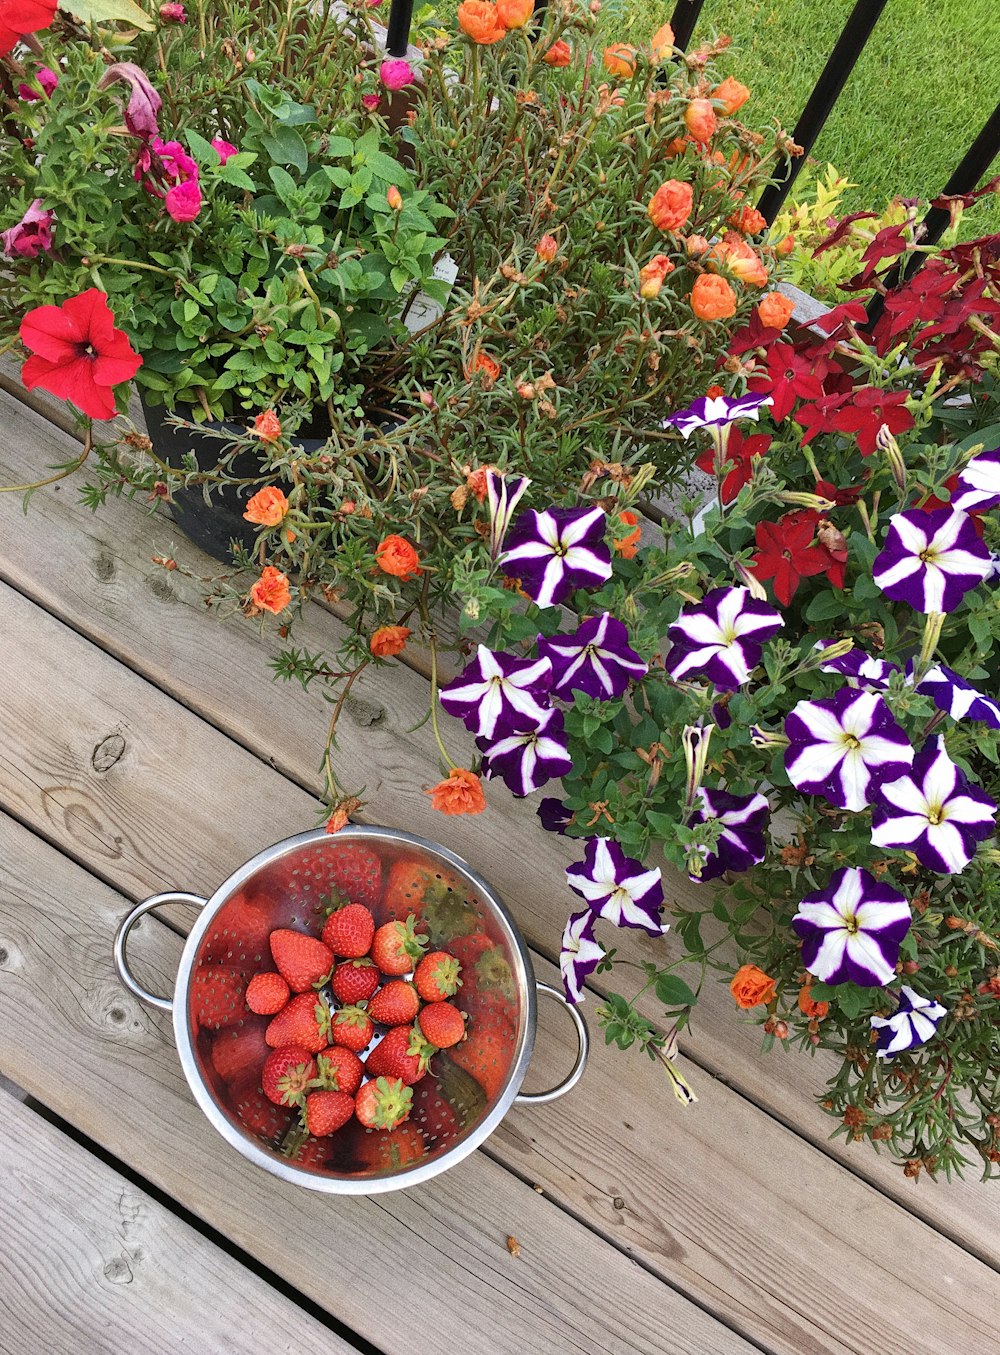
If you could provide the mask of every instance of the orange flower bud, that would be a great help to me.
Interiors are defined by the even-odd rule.
[[[640,271],[640,296],[646,299],[653,299],[659,294],[666,276],[674,270],[675,266],[671,260],[664,254],[656,254]]]
[[[641,530],[638,516],[633,510],[623,510],[619,515],[621,522],[626,526],[634,529],[622,537],[613,539],[614,551],[624,559],[633,559],[637,551],[641,537]]]
[[[536,246],[535,252],[539,259],[546,263],[550,262],[555,258],[558,251],[558,241],[550,234],[546,234],[541,237]]]
[[[740,233],[746,235],[755,235],[765,230],[767,223],[762,214],[755,208],[748,206],[743,206],[727,219],[727,224]]]
[[[604,49],[603,58],[605,68],[613,77],[631,78],[635,72],[635,65],[636,49],[629,44],[617,43]]]
[[[675,231],[685,223],[691,213],[693,202],[693,189],[691,184],[678,180],[669,180],[657,189],[647,208],[648,214],[654,225],[661,231]]]
[[[536,393],[535,386],[530,382],[525,381],[517,384],[517,392],[522,399],[527,400],[533,399]]]
[[[669,23],[664,23],[653,36],[651,43],[651,57],[654,62],[660,62],[671,55],[674,47],[674,31]]]
[[[550,46],[544,54],[542,59],[548,64],[555,67],[565,67],[569,65],[571,60],[571,50],[567,42],[560,39]]]
[[[487,476],[488,471],[497,469],[492,466],[485,466],[472,471],[466,476],[466,487],[472,493],[479,503],[484,502],[488,491]]]
[[[812,999],[810,985],[806,984],[800,990],[798,996],[798,1007],[803,1014],[810,1018],[821,1019],[827,1015],[829,1010],[829,1003]]]
[[[685,245],[686,251],[689,257],[697,257],[705,253],[710,247],[710,243],[708,239],[701,235],[692,235],[687,238]]]
[[[479,45],[491,45],[503,39],[506,35],[507,30],[498,15],[496,5],[487,0],[462,0],[458,7],[457,14],[459,25],[464,33]]]
[[[399,625],[386,625],[376,629],[370,638],[370,651],[374,657],[384,658],[398,655],[405,647],[406,641],[412,632],[410,628]]]
[[[711,274],[704,274],[696,279],[690,299],[692,309],[697,318],[704,321],[713,321],[731,317],[736,311],[736,296],[732,288],[725,279]]]
[[[248,521],[257,525],[272,527],[279,524],[288,511],[288,501],[283,491],[275,486],[265,486],[250,498],[243,516]]]
[[[793,234],[789,234],[780,241],[776,247],[776,252],[779,256],[784,257],[791,253],[794,248],[795,242],[795,238]]]
[[[510,30],[523,27],[531,18],[534,12],[534,0],[496,0],[496,8],[499,19],[506,29]]]
[[[707,143],[717,128],[717,118],[710,100],[702,98],[696,98],[689,103],[685,113],[685,123],[689,133],[698,143]]]
[[[271,409],[255,417],[253,432],[264,441],[273,442],[280,439],[282,431],[280,420]]]
[[[769,328],[783,329],[791,318],[795,303],[789,298],[778,292],[767,293],[758,303],[757,310],[762,323]]]
[[[450,771],[449,776],[426,792],[431,796],[433,808],[450,815],[482,812],[486,806],[485,796],[479,778],[467,769],[455,767]]]
[[[722,103],[723,112],[727,115],[733,115],[750,97],[750,90],[732,77],[728,77],[713,91],[712,99]]]
[[[479,352],[475,359],[470,376],[476,373],[482,373],[483,383],[489,390],[501,372],[501,364],[485,353]]]
[[[264,610],[277,614],[287,608],[291,599],[289,584],[287,576],[273,566],[268,565],[263,570],[261,577],[250,590],[251,601],[257,609]]]
[[[383,539],[375,551],[376,560],[380,569],[384,572],[405,581],[422,573],[417,553],[412,544],[399,535],[391,534]]]
[[[689,142],[688,138],[682,137],[676,137],[669,142],[664,151],[664,158],[668,160],[674,159],[683,154]]]
[[[395,212],[401,211],[403,206],[403,199],[401,193],[396,185],[390,185],[387,191],[387,198],[390,208]]]
[[[730,984],[730,990],[738,1006],[745,1009],[770,1002],[775,994],[775,981],[754,965],[746,964],[738,970]]]

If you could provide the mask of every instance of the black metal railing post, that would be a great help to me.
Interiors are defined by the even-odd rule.
[[[412,21],[413,0],[392,0],[387,23],[386,56],[393,58],[406,58]]]
[[[685,50],[692,37],[693,31],[703,5],[704,0],[677,0],[670,23],[674,33],[674,44],[678,49]]]
[[[773,221],[793,184],[886,5],[887,0],[858,0],[801,114],[792,134],[793,141],[802,147],[802,154],[793,161],[787,178],[780,183],[771,185],[764,190],[757,207],[769,224]]]

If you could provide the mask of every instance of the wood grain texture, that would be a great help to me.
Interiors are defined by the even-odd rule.
[[[587,1079],[561,1106],[516,1111],[491,1152],[665,1279],[769,1350],[791,1355],[867,1354],[875,1330],[885,1355],[935,1355],[950,1343],[979,1341],[985,1333],[977,1317],[1000,1292],[994,1273],[843,1170],[720,1083],[703,1086],[704,1103],[665,1130],[664,1088],[637,1066],[602,1048]],[[132,897],[179,884],[205,893],[265,843],[302,825],[312,805],[311,797],[8,587],[0,587],[0,618],[19,679],[0,686],[0,797],[24,822],[50,835],[61,826],[60,846]],[[111,769],[96,771],[91,750],[113,723],[124,751]],[[886,1313],[869,1277],[882,1268],[903,1302]],[[63,904],[62,931],[84,925],[89,900],[79,880],[68,897],[81,898],[79,920]],[[623,1259],[580,1228],[586,1243],[564,1238],[565,1247],[590,1245],[613,1272]],[[940,1275],[951,1275],[971,1315],[939,1293]],[[570,1059],[556,1044],[557,1055],[540,1063],[537,1075],[550,1080]],[[93,932],[109,948],[114,921],[106,919]],[[90,959],[97,978],[110,970],[107,954]],[[182,880],[168,874],[170,859],[185,863]],[[788,1311],[788,1293],[800,1295],[804,1308]],[[48,874],[33,867],[23,889]],[[920,1312],[922,1337],[912,1331],[912,1313]]]
[[[751,1355],[756,1350],[480,1152],[425,1186],[372,1199],[329,1197],[291,1186],[247,1163],[217,1134],[194,1103],[177,1061],[169,1018],[145,1009],[120,987],[112,969],[110,939],[127,901],[10,819],[0,814],[0,859],[10,863],[0,889],[0,1066],[36,1096],[389,1355],[533,1355],[627,1355]],[[181,941],[161,923],[141,921],[130,950],[143,959],[155,987],[169,992]],[[74,1077],[53,1076],[34,1051],[54,1043],[74,1068]],[[391,1276],[415,1276],[404,1308],[391,1294]],[[328,1248],[348,1278],[332,1280]],[[508,1253],[505,1239],[513,1234],[522,1246],[518,1259]]]
[[[206,615],[198,584],[151,564],[152,554],[171,554],[199,574],[211,574],[214,566],[166,522],[133,505],[112,502],[96,516],[77,504],[68,486],[53,486],[35,495],[27,518],[12,497],[0,495],[0,575],[306,788],[318,788],[317,762],[327,711],[321,699],[292,684],[275,685],[265,661],[282,647],[272,627],[260,628],[238,615],[223,621]],[[517,802],[501,788],[491,791],[487,813],[473,818],[447,819],[433,811],[421,787],[433,778],[437,757],[429,727],[413,729],[426,715],[427,685],[406,667],[394,666],[366,671],[344,713],[340,767],[347,785],[365,789],[367,819],[402,826],[439,840],[472,862],[503,894],[532,945],[553,959],[570,898],[561,872],[579,849],[539,830],[531,799]],[[829,1057],[761,1055],[757,1027],[737,1020],[725,986],[710,983],[699,1005],[696,1034],[681,1046],[705,1069],[768,1110],[850,1169],[993,1265],[1000,1266],[993,1198],[973,1180],[936,1183],[906,1181],[898,1167],[866,1146],[825,1139],[831,1125],[813,1103],[835,1061]],[[22,480],[72,453],[69,438],[22,406],[3,398],[4,419],[0,439],[0,481]],[[335,650],[345,629],[324,610],[310,605],[295,628],[295,642],[312,650]],[[654,944],[628,931],[615,937],[623,958],[643,959],[677,953],[671,936]],[[691,900],[698,888],[673,871],[665,877],[668,899]],[[45,829],[59,837],[62,814],[82,833],[89,811],[69,804]],[[175,780],[202,769],[196,746],[165,773]],[[108,707],[92,730],[95,742],[116,737],[116,711]],[[455,758],[472,753],[471,741],[453,720],[446,731]],[[122,852],[113,819],[95,830],[113,856]],[[285,832],[277,821],[246,841],[253,850]],[[665,1090],[660,1111],[672,1132],[682,1113]],[[128,774],[129,758],[112,770],[110,792]],[[635,1056],[619,1060],[623,1082],[635,1074]],[[144,889],[184,884],[175,873]],[[302,810],[295,829],[311,823],[312,808]],[[250,853],[225,856],[227,870]],[[154,732],[141,729],[136,736],[145,744]],[[232,814],[232,805],[219,804],[222,816]]]
[[[0,1096],[0,1171],[4,1184],[4,1243],[0,1251],[0,1352],[4,1355],[123,1355],[173,1355],[185,1349],[241,1355],[312,1350],[349,1355],[353,1347],[62,1132],[9,1096]]]

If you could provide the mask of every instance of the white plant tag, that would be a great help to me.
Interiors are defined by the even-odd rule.
[[[409,290],[403,291],[404,323],[410,333],[416,333],[437,320],[444,312],[443,304],[421,291],[412,297],[412,291],[416,284],[412,284]],[[449,291],[454,283],[457,276],[458,266],[449,254],[441,255],[433,267],[433,276],[446,283]]]

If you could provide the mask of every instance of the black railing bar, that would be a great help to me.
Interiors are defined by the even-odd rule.
[[[413,0],[391,0],[388,19],[385,52],[389,58],[406,58],[408,49],[409,39],[412,22]]]
[[[773,221],[790,190],[886,5],[887,0],[858,0],[797,122],[792,138],[802,149],[802,154],[792,162],[787,178],[780,183],[768,185],[756,206],[769,224]]]
[[[681,50],[685,50],[691,39],[694,28],[703,6],[704,0],[677,0],[670,22],[674,35],[674,46]]]

